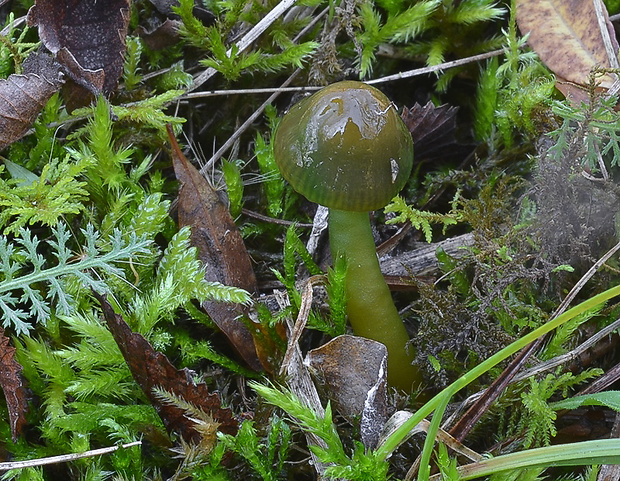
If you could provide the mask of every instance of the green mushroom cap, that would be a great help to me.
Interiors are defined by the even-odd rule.
[[[293,106],[283,118],[277,130],[274,141],[275,160],[283,176],[295,189],[309,200],[333,209],[353,211],[371,211],[384,207],[404,186],[411,173],[413,161],[413,143],[410,133],[390,100],[376,88],[356,81],[344,81],[328,86]]]

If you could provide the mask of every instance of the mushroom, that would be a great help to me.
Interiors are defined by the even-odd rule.
[[[397,112],[395,107],[384,94],[375,88],[357,81],[343,81],[329,86],[295,104],[281,120],[274,138],[274,158],[283,176],[295,190],[310,200],[329,208],[329,234],[332,257],[345,256],[347,264],[345,287],[348,318],[356,335],[379,341],[387,346],[388,354],[388,381],[390,385],[408,392],[421,381],[420,371],[412,364],[414,353],[406,347],[409,337],[380,270],[368,212],[384,207],[404,186],[411,172],[413,160],[413,143],[410,133]]]

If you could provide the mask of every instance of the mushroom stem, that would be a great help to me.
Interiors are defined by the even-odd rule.
[[[407,331],[393,302],[390,292],[381,272],[371,228],[368,212],[355,212],[330,209],[329,216],[329,234],[332,257],[345,256],[347,263],[345,285],[347,304],[347,315],[356,335],[379,341],[388,348],[388,383],[393,387],[409,392],[421,383],[422,377],[418,369],[412,365],[414,354],[412,348],[406,349],[409,338]]]

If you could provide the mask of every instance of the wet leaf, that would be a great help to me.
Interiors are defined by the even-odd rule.
[[[169,126],[168,132],[172,148],[173,164],[176,176],[181,184],[178,199],[178,227],[191,226],[191,243],[198,249],[199,257],[206,267],[206,279],[228,285],[242,288],[253,294],[257,291],[256,280],[244,242],[227,208],[220,200],[216,192],[199,172],[182,153]],[[261,370],[252,335],[240,318],[247,317],[246,307],[235,304],[207,301],[202,306],[219,327],[249,366],[256,370]]]
[[[593,0],[516,0],[517,22],[523,35],[529,34],[528,43],[545,65],[559,77],[576,84],[587,85],[590,72],[594,67],[610,68],[610,63],[599,26]],[[610,35],[614,52],[618,53],[618,44],[615,38],[615,32],[604,8],[606,26]],[[615,79],[610,74],[600,78],[601,86],[609,88]]]
[[[193,382],[189,369],[176,369],[164,354],[154,350],[150,344],[141,334],[133,332],[121,316],[116,314],[104,295],[93,292],[100,304],[109,328],[112,333],[135,380],[158,413],[169,433],[176,432],[187,442],[198,444],[202,439],[195,422],[188,418],[185,411],[173,405],[164,402],[152,391],[157,387],[169,392],[209,414],[220,424],[219,431],[233,435],[237,433],[238,425],[230,409],[222,408],[219,396],[208,391],[206,384]]]
[[[15,348],[10,345],[10,339],[4,335],[4,329],[0,327],[0,384],[5,396],[8,411],[13,442],[16,442],[23,429],[27,422],[25,416],[28,409],[27,403],[26,392],[21,376],[22,367],[15,359]]]
[[[319,385],[336,408],[342,415],[351,420],[361,415],[361,435],[364,445],[368,448],[376,447],[381,432],[388,418],[387,387],[387,348],[379,342],[357,336],[341,335],[320,347],[309,351],[304,362]]]
[[[14,74],[5,79],[0,79],[0,150],[18,140],[26,133],[51,96],[59,89],[62,83],[58,64],[55,64],[49,56],[39,55],[31,55],[24,65],[24,74],[20,75]]]
[[[129,13],[129,0],[38,0],[28,13],[28,25],[37,25],[42,43],[52,53],[65,68],[67,74],[74,82],[96,95],[102,92],[107,95],[111,94],[116,88],[123,69],[124,55],[126,47],[125,40],[128,31]]]

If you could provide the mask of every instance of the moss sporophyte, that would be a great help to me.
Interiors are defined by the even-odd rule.
[[[410,392],[413,386],[421,382],[421,374],[412,364],[414,354],[407,346],[409,336],[396,308],[380,269],[370,223],[369,212],[384,207],[404,186],[411,173],[413,161],[413,143],[410,133],[391,102],[381,91],[360,82],[345,81],[330,85],[293,106],[282,119],[274,138],[275,160],[283,176],[295,189],[309,200],[329,208],[329,235],[332,258],[345,257],[347,265],[345,287],[348,317],[355,334],[384,343],[388,350],[388,381],[392,386]]]

